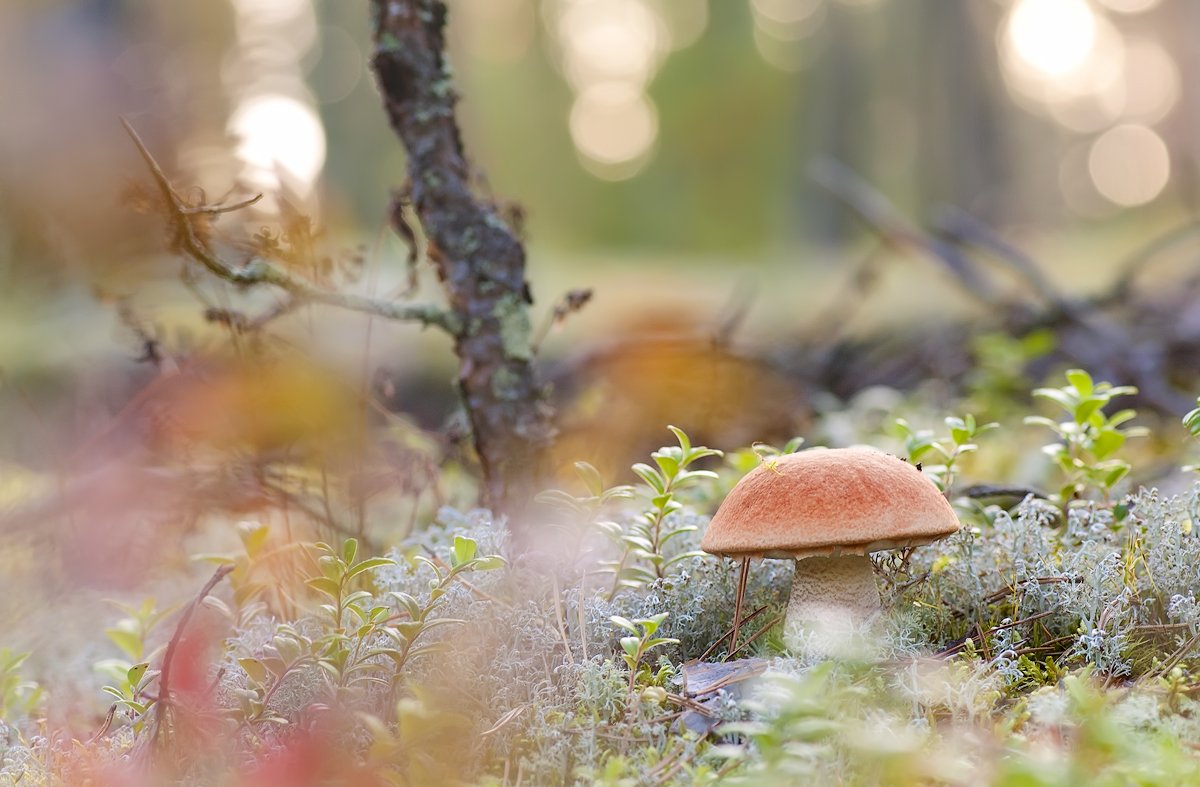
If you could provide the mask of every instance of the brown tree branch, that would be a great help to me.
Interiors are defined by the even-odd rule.
[[[172,238],[172,247],[191,258],[220,279],[242,287],[266,284],[278,287],[289,293],[293,302],[321,304],[374,315],[397,321],[413,321],[440,327],[452,334],[456,334],[460,326],[454,315],[436,306],[421,304],[402,304],[355,294],[321,289],[276,267],[259,257],[240,267],[234,267],[221,260],[197,231],[194,216],[210,216],[246,207],[255,203],[259,197],[224,206],[190,205],[179,195],[156,160],[132,126],[124,117],[121,122],[148,168],[166,206]]]
[[[456,97],[445,58],[446,4],[440,0],[371,0],[375,48],[372,63],[390,124],[407,151],[411,200],[429,243],[428,256],[436,268],[450,307],[462,328],[455,335],[455,351],[460,360],[458,383],[484,476],[485,503],[513,514],[527,501],[543,450],[554,434],[545,392],[535,376],[529,305],[533,302],[525,277],[525,249],[496,206],[472,194],[468,165],[455,115]],[[398,224],[396,231],[406,238],[412,229]]]

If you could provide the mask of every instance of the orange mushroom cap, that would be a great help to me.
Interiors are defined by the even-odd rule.
[[[957,532],[962,525],[940,490],[913,465],[873,448],[855,447],[842,449],[813,449],[768,459],[741,479],[719,507],[702,539],[701,548],[710,553],[729,556],[802,558],[818,555],[862,555],[879,550],[924,544]]]

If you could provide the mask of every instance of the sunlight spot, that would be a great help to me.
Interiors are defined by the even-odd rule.
[[[1128,84],[1128,99],[1125,111],[1126,117],[1152,123],[1162,119],[1174,108],[1180,97],[1181,86],[1178,68],[1166,50],[1158,43],[1149,39],[1135,39],[1127,45],[1125,79]]]
[[[247,176],[258,186],[278,185],[277,167],[297,182],[292,185],[304,192],[310,192],[323,167],[325,155],[325,134],[319,118],[312,107],[289,96],[278,94],[267,94],[248,97],[238,105],[230,118],[228,129],[238,139],[236,152],[247,168]]]
[[[643,93],[624,83],[605,83],[588,88],[578,96],[570,112],[569,126],[576,148],[583,156],[600,167],[587,167],[593,174],[614,179],[622,179],[633,176],[648,158],[658,133],[658,118],[653,104]]]
[[[1092,50],[1096,36],[1096,15],[1084,0],[1019,0],[1010,14],[1005,31],[1007,43],[1018,57],[1036,70],[1049,77],[1060,77],[1074,71],[1084,64]]]
[[[563,46],[567,77],[578,90],[597,82],[612,79],[620,79],[646,84],[657,68],[659,55],[666,47],[665,28],[652,10],[637,0],[592,0],[588,2],[577,2],[566,8],[559,22],[559,30]]]
[[[1097,190],[1105,197],[1116,204],[1129,207],[1144,204],[1151,201],[1161,193],[1170,178],[1170,162],[1168,150],[1162,139],[1149,127],[1133,125],[1122,125],[1107,131],[1092,144],[1088,159],[1088,168]]]

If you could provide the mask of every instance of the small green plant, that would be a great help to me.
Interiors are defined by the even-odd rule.
[[[664,620],[668,617],[669,613],[665,612],[643,619],[630,620],[621,616],[611,616],[610,620],[617,626],[629,634],[620,638],[621,655],[629,670],[629,691],[632,693],[637,685],[644,684],[657,687],[661,681],[655,682],[650,665],[644,662],[646,656],[652,649],[671,644],[678,644],[678,639],[659,637],[654,636]]]
[[[965,381],[969,393],[968,402],[976,412],[985,412],[991,417],[1002,417],[1006,420],[1022,411],[1024,398],[1032,385],[1026,370],[1032,361],[1047,356],[1056,346],[1056,336],[1049,329],[1038,329],[1017,337],[1005,332],[984,333],[970,340],[969,344],[975,366],[967,373]]]
[[[696,529],[692,524],[672,524],[669,516],[684,509],[679,493],[703,481],[717,479],[717,473],[689,468],[693,463],[706,457],[723,455],[721,451],[701,446],[692,446],[689,438],[680,428],[669,426],[679,445],[662,447],[652,453],[655,466],[644,463],[633,464],[632,470],[643,482],[640,490],[650,506],[625,526],[606,516],[614,502],[635,497],[635,488],[627,485],[606,488],[598,471],[587,462],[575,462],[575,469],[588,493],[580,497],[558,489],[543,491],[537,500],[563,512],[573,524],[566,525],[578,534],[577,548],[587,527],[594,528],[604,534],[619,550],[619,557],[600,561],[598,570],[613,577],[607,596],[610,601],[624,589],[637,589],[665,576],[671,566],[685,559],[702,554],[697,551],[684,551],[669,555],[666,548],[673,540]]]
[[[979,450],[975,440],[978,436],[999,427],[998,423],[977,424],[975,417],[971,413],[961,417],[948,417],[943,420],[949,430],[949,436],[937,437],[932,430],[915,430],[904,418],[896,419],[895,424],[905,444],[908,461],[914,464],[920,464],[923,470],[946,495],[950,495],[957,473],[957,463],[963,456]]]
[[[1114,398],[1136,393],[1138,388],[1131,386],[1114,386],[1106,382],[1095,383],[1087,372],[1073,368],[1066,373],[1067,384],[1058,388],[1038,388],[1033,392],[1035,396],[1053,401],[1069,416],[1069,420],[1059,421],[1040,416],[1026,416],[1025,424],[1045,426],[1059,437],[1060,441],[1044,446],[1043,451],[1051,457],[1066,477],[1057,498],[1064,506],[1071,500],[1082,496],[1090,489],[1098,489],[1105,504],[1109,502],[1114,486],[1126,476],[1132,467],[1129,463],[1114,456],[1129,438],[1149,434],[1143,427],[1122,427],[1137,415],[1134,409],[1124,409],[1107,416],[1103,410]]]
[[[144,726],[147,711],[156,701],[147,690],[158,677],[159,671],[150,669],[150,662],[159,656],[165,645],[150,650],[148,643],[151,632],[177,608],[158,609],[155,599],[145,599],[140,606],[115,605],[127,615],[104,632],[110,640],[123,653],[124,658],[104,659],[93,665],[97,671],[111,680],[101,690],[116,700],[110,708],[109,719],[118,710],[124,711],[132,723],[136,733]]]
[[[670,566],[679,561],[702,553],[694,551],[683,552],[668,558],[663,550],[671,540],[696,528],[690,525],[670,525],[668,517],[684,508],[678,493],[705,480],[716,480],[718,476],[713,471],[688,469],[695,462],[706,457],[724,455],[721,451],[701,446],[693,447],[687,435],[678,427],[668,426],[679,442],[677,446],[665,446],[651,454],[656,467],[643,463],[635,464],[631,469],[643,480],[643,491],[649,499],[650,507],[635,519],[625,540],[629,546],[618,569],[612,597],[623,583],[622,570],[629,570],[635,585],[663,577]],[[648,569],[637,566],[638,561],[650,564]]]
[[[395,561],[380,556],[356,561],[358,546],[356,538],[346,539],[339,551],[324,542],[314,546],[322,553],[317,561],[322,575],[308,579],[306,584],[327,599],[318,607],[327,617],[326,633],[313,643],[317,650],[316,664],[330,677],[331,689],[350,688],[372,682],[390,685],[378,674],[389,671],[375,656],[390,658],[396,677],[411,658],[436,651],[437,645],[417,645],[417,639],[435,627],[464,622],[456,619],[435,618],[431,615],[442,602],[449,586],[466,572],[499,568],[506,563],[498,556],[477,556],[477,543],[472,539],[456,535],[448,564],[419,555],[412,559],[428,566],[435,574],[427,601],[423,604],[409,594],[395,592],[391,594],[401,609],[396,615],[389,606],[376,602],[367,590],[351,590],[354,580],[381,566],[394,565]],[[379,642],[381,637],[391,643]]]
[[[20,716],[30,716],[39,704],[43,695],[43,690],[37,683],[23,678],[20,671],[23,664],[29,658],[29,653],[17,653],[4,646],[0,650],[0,720]]]
[[[586,494],[579,496],[557,489],[545,490],[536,497],[537,501],[558,510],[565,516],[565,522],[554,523],[556,528],[568,530],[574,537],[573,556],[577,554],[588,529],[596,529],[616,543],[624,545],[624,529],[609,517],[608,513],[616,501],[629,499],[634,496],[634,488],[629,485],[606,487],[598,470],[588,462],[579,461],[574,463],[574,469],[584,486]]]
[[[422,601],[409,594],[394,591],[387,594],[396,606],[380,602],[366,589],[355,589],[356,584],[382,566],[396,565],[393,559],[378,557],[359,559],[357,539],[349,538],[337,549],[326,543],[314,544],[320,575],[309,578],[306,583],[322,598],[317,608],[321,630],[314,636],[307,636],[298,626],[280,624],[270,644],[261,653],[236,659],[248,678],[236,714],[242,725],[265,723],[282,724],[288,721],[272,709],[272,699],[289,677],[312,667],[318,668],[329,701],[347,700],[373,684],[392,690],[403,677],[403,668],[415,657],[437,653],[442,645],[417,641],[439,626],[464,623],[460,619],[436,617],[434,613],[444,603],[447,590],[467,572],[496,569],[506,564],[498,555],[477,556],[477,543],[471,538],[456,536],[446,562],[417,555],[412,562],[427,565],[434,574],[428,596]]]
[[[232,566],[228,581],[233,591],[233,602],[239,621],[244,623],[264,609],[271,614],[284,619],[294,619],[298,613],[298,604],[291,592],[292,587],[299,584],[300,574],[299,560],[306,545],[299,542],[288,542],[281,545],[273,545],[269,525],[245,520],[237,524],[237,532],[243,549],[239,554],[199,555],[195,559],[218,565]],[[218,603],[209,596],[208,603]]]

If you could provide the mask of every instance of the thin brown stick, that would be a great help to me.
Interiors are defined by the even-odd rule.
[[[733,631],[732,626],[719,637],[715,640],[697,660],[701,662],[705,661],[715,650],[724,641],[729,638]],[[742,622],[744,624],[748,623],[769,607],[765,605],[746,617]]]
[[[787,613],[781,613],[767,623],[741,645],[736,648],[727,658],[731,658],[744,650],[761,636],[784,619]]]
[[[234,565],[222,565],[217,569],[184,611],[167,646],[164,656],[159,681],[158,700],[155,705],[155,723],[151,741],[157,742],[163,727],[163,722],[166,712],[170,710],[172,702],[170,684],[174,657],[187,626],[196,608],[212,591],[218,583],[234,570]]]
[[[734,618],[730,641],[730,654],[726,658],[732,655],[736,650],[741,623],[740,619],[748,580],[749,558],[743,557],[741,564],[735,600]]]

